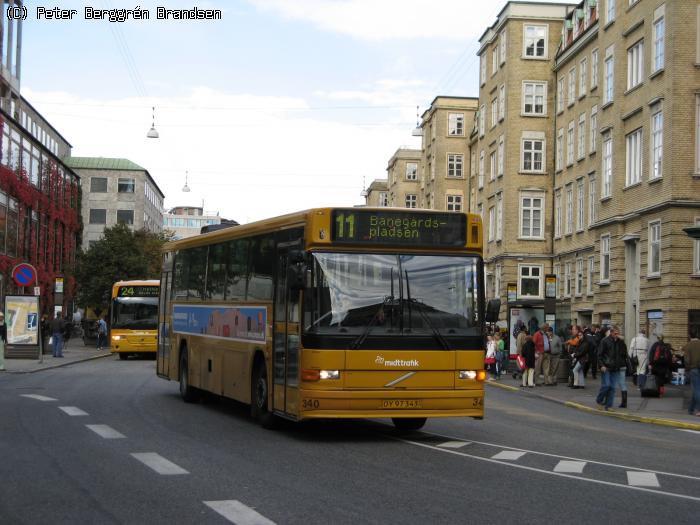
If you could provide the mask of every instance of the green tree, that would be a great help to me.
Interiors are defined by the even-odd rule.
[[[127,225],[121,223],[104,230],[103,238],[95,243],[88,250],[78,254],[75,275],[77,286],[77,300],[80,305],[106,310],[109,305],[112,285],[118,280],[141,279],[159,279],[161,271],[161,246],[172,237],[162,233],[157,234],[143,230],[132,231]]]

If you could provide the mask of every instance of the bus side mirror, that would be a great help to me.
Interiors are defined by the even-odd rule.
[[[500,310],[501,303],[500,299],[490,299],[486,307],[485,320],[488,323],[494,323],[498,321]]]

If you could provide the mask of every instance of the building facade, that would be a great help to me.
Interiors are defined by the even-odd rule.
[[[417,208],[420,195],[420,185],[421,177],[419,172],[419,168],[421,161],[421,150],[402,147],[396,151],[389,161],[387,168],[387,186],[388,190],[387,201],[387,206],[398,207]]]
[[[163,205],[164,195],[147,170],[127,159],[95,157],[67,157],[64,162],[80,176],[82,192],[82,217],[84,226],[82,244],[84,250],[102,238],[104,229],[122,222],[137,230],[143,229],[155,233],[161,232],[163,228]]]
[[[363,189],[362,194],[365,198],[365,205],[369,207],[385,207],[390,206],[389,197],[389,184],[387,179],[374,179],[367,189]]]
[[[180,206],[170,209],[162,215],[163,227],[166,230],[172,232],[174,236],[174,240],[180,239],[200,234],[202,227],[211,226],[230,223],[236,225],[235,221],[231,221],[221,218],[218,212],[206,211],[202,207],[192,206]]]

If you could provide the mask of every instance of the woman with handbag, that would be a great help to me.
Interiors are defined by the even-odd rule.
[[[534,381],[535,362],[536,362],[535,356],[536,354],[535,345],[531,335],[527,334],[521,351],[521,355],[524,360],[525,367],[522,371],[522,387],[528,387],[532,388],[535,386]]]
[[[573,361],[575,364],[573,368],[573,384],[569,386],[575,389],[583,389],[585,386],[585,376],[584,372],[585,366],[588,360],[588,355],[589,351],[588,344],[583,335],[580,326],[574,325],[572,328],[572,336],[566,343],[569,347]]]
[[[487,349],[485,359],[485,364],[490,373],[489,382],[497,378],[496,360],[496,356],[497,346],[493,336],[489,335],[487,338]]]

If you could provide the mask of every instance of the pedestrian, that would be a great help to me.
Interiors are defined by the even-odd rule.
[[[532,388],[535,386],[534,377],[536,362],[536,352],[535,345],[533,341],[533,337],[528,334],[527,333],[522,347],[521,354],[525,362],[525,367],[522,372],[522,387],[528,387]]]
[[[608,410],[612,407],[619,377],[619,370],[626,365],[627,353],[627,349],[623,340],[619,338],[619,328],[615,325],[610,328],[609,333],[601,342],[598,354],[598,361],[600,365],[601,377],[601,384],[599,392],[596,399],[598,405]]]
[[[496,358],[497,346],[493,336],[488,334],[487,339],[487,346],[485,358],[485,363],[487,368],[489,372],[489,381],[493,381],[496,377]]]
[[[634,366],[636,361],[636,366],[633,372],[633,383],[641,389],[645,383],[647,367],[648,367],[648,358],[649,342],[647,337],[645,328],[640,328],[639,333],[630,341],[629,350],[632,365]]]
[[[533,334],[533,341],[535,345],[536,354],[535,369],[534,373],[535,377],[535,385],[541,385],[540,378],[543,372],[543,366],[546,358],[548,365],[549,363],[549,355],[551,355],[551,350],[548,336],[547,335],[547,331],[549,327],[547,323],[543,323]],[[545,358],[545,353],[548,356]]]
[[[41,319],[40,328],[40,333],[42,345],[42,353],[47,353],[48,351],[49,339],[51,330],[50,325],[49,319],[47,314],[43,314]]]
[[[5,346],[7,342],[7,326],[4,321],[4,314],[0,312],[0,371],[5,371],[5,366],[4,362],[5,356]]]
[[[50,324],[53,344],[53,357],[58,358],[63,358],[63,335],[65,328],[65,324],[60,312],[55,314]]]
[[[574,325],[572,328],[572,336],[567,342],[572,357],[573,369],[573,382],[570,386],[575,389],[583,389],[585,386],[585,378],[584,369],[585,365],[588,361],[589,355],[589,345],[583,336],[580,326]]]
[[[97,322],[97,348],[100,352],[103,350],[106,343],[107,326],[104,319],[104,315],[101,315]]]
[[[599,325],[593,323],[589,330],[584,330],[584,336],[588,342],[589,350],[588,359],[584,367],[584,376],[587,376],[589,369],[591,372],[591,376],[593,379],[597,379],[598,365],[597,355],[600,343],[604,335]]]
[[[660,398],[665,392],[665,385],[671,370],[672,354],[669,346],[664,341],[664,336],[659,334],[656,342],[652,345],[648,355],[648,369],[651,374],[655,376]]]
[[[627,372],[629,369],[631,374],[631,362],[629,352],[626,352],[624,366],[620,367],[618,371],[618,380],[617,382],[620,388],[621,392],[621,402],[618,408],[627,408],[627,403],[628,395],[626,381]]]
[[[683,348],[685,359],[686,370],[689,370],[691,388],[692,393],[688,411],[690,415],[700,416],[700,340],[698,337],[700,329],[694,328],[691,334],[690,340]]]
[[[507,357],[505,351],[505,343],[501,335],[500,331],[496,331],[494,335],[495,340],[496,344],[496,353],[497,377],[498,379],[502,375],[507,365]]]
[[[560,359],[563,348],[563,343],[561,337],[553,331],[552,327],[548,327],[548,335],[550,340],[551,354],[548,370],[545,370],[545,384],[547,384],[547,379],[549,376],[550,383],[553,387],[557,385],[557,377]]]
[[[72,323],[71,319],[67,314],[64,319],[64,329],[63,336],[64,348],[68,341],[71,337],[72,327]]]
[[[522,356],[522,349],[525,342],[527,338],[528,334],[527,328],[523,324],[521,327],[516,339],[516,356]],[[514,380],[518,373],[517,368],[513,375]]]

